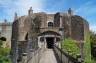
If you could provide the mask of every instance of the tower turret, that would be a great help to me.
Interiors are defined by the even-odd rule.
[[[17,13],[15,11],[14,20],[14,21],[18,19]]]
[[[68,10],[68,14],[71,15],[73,15],[73,11],[70,7]]]
[[[8,22],[7,21],[7,19],[4,19],[4,23]]]
[[[33,12],[32,8],[31,6],[28,12],[28,15],[31,16],[32,16]]]

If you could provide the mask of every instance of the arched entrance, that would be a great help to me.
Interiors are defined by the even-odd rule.
[[[54,37],[46,37],[47,47],[48,48],[53,48],[54,42]]]
[[[41,47],[45,46],[46,48],[51,49],[52,49],[54,45],[61,43],[60,42],[61,35],[59,33],[52,31],[45,31],[47,32],[40,33],[38,36],[38,45]]]

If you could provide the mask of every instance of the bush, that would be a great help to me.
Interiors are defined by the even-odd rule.
[[[91,44],[91,53],[93,58],[96,59],[96,34],[91,34],[90,38]]]
[[[5,48],[0,47],[0,63],[11,63],[10,58],[6,58],[10,55],[10,49],[6,48]]]
[[[0,48],[0,55],[5,56],[9,55],[10,53],[10,49],[6,48]]]
[[[62,44],[63,50],[66,52],[71,51],[73,53],[70,55],[75,56],[77,56],[75,55],[80,53],[80,52],[75,40],[73,40],[69,38],[64,40],[63,39]]]
[[[1,46],[2,44],[3,46],[3,41],[1,39],[0,42],[0,48]]]
[[[84,50],[84,63],[92,63],[91,58],[91,50],[90,39],[90,35],[88,34],[85,39],[85,43]]]

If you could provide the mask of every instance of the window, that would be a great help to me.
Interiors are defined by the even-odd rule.
[[[48,22],[48,27],[53,27],[53,22]]]
[[[59,37],[56,37],[56,40],[57,42],[61,40],[60,39]]]
[[[44,41],[44,37],[41,37],[40,40],[42,43]]]
[[[0,40],[5,41],[6,41],[6,38],[5,37],[1,37]]]

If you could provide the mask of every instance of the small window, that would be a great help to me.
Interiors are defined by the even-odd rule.
[[[60,39],[58,36],[56,39],[57,42],[61,40]]]
[[[5,41],[6,41],[6,38],[5,37],[1,37],[0,40]]]
[[[53,22],[48,22],[48,27],[53,27]]]
[[[44,37],[41,37],[40,40],[42,43],[44,41]]]

